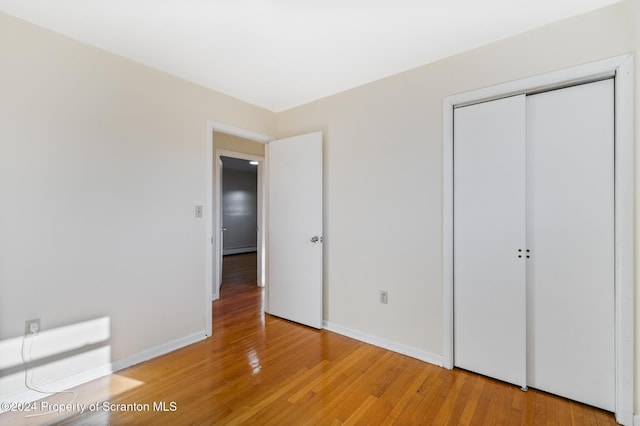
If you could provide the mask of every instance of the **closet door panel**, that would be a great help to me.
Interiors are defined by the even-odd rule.
[[[525,260],[519,257],[518,249],[524,250],[525,213],[525,96],[517,96],[455,109],[454,116],[454,337],[454,362],[456,366],[519,385],[525,385],[526,365]]]
[[[614,121],[613,79],[527,96],[527,248],[531,250],[527,265],[528,307],[528,384],[533,387],[609,410],[614,410]]]

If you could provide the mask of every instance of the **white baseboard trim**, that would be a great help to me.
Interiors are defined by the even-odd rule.
[[[126,368],[165,354],[197,342],[203,340],[207,337],[204,330],[132,355],[105,365],[98,367],[39,386],[48,390],[66,390],[105,376]],[[35,401],[48,396],[31,390],[27,390],[7,398],[3,398],[3,402],[11,403],[26,403]],[[7,411],[0,409],[0,414]]]
[[[443,357],[426,351],[415,348],[390,340],[371,335],[336,324],[327,321],[323,321],[323,327],[329,331],[333,332],[395,352],[400,353],[437,366],[443,367],[444,363]]]
[[[207,338],[207,332],[204,330],[198,332],[163,344],[158,346],[129,356],[111,363],[113,373],[123,369],[157,357],[184,347],[205,339]]]
[[[633,426],[640,426],[640,414],[633,416]]]
[[[256,252],[257,251],[257,247],[255,246],[251,246],[253,247],[244,247],[234,248],[224,249],[223,251],[223,255],[241,254],[242,253]]]

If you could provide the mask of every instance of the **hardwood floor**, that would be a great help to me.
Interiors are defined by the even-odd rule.
[[[221,300],[213,303],[214,332],[211,338],[76,388],[77,401],[85,403],[99,402],[101,409],[83,414],[52,414],[27,419],[14,413],[0,415],[0,424],[28,425],[57,423],[63,425],[165,425],[317,425],[363,424],[370,425],[502,425],[543,424],[566,425],[616,425],[612,414],[535,390],[523,392],[517,387],[461,370],[450,371],[324,330],[314,330],[263,313],[263,291],[255,285],[255,254],[226,257]],[[70,401],[70,395],[59,395],[53,398],[61,403]],[[107,401],[109,411],[103,409],[102,401]],[[166,411],[158,411],[162,402]]]

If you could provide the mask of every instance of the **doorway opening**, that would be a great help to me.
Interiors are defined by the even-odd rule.
[[[220,226],[220,252],[216,256],[221,256],[220,263],[218,289],[224,283],[235,282],[240,275],[244,283],[252,283],[264,288],[263,266],[258,261],[264,251],[259,249],[260,235],[262,224],[259,219],[261,207],[260,199],[261,195],[259,173],[261,160],[240,158],[223,155],[219,155],[219,165],[220,169],[218,174],[219,198],[216,209],[219,216]],[[229,153],[218,150],[218,154],[227,154]],[[218,290],[218,298],[223,294]]]
[[[221,202],[221,156],[258,161],[258,189],[257,286],[265,286],[265,305],[269,314],[321,329],[323,322],[323,252],[322,219],[323,215],[322,198],[322,131],[276,140],[218,123],[209,122],[210,137],[208,148],[208,193],[206,211],[211,220],[207,225],[206,297],[207,330],[211,334],[213,325],[211,301],[220,298],[220,290],[223,248]],[[219,143],[225,136],[233,139],[234,143],[228,146]],[[248,144],[260,147],[260,152],[247,151]],[[269,235],[269,254],[265,251]],[[267,229],[267,214],[271,220]],[[268,187],[268,213],[266,191]]]
[[[211,336],[213,330],[212,301],[219,298],[222,266],[222,257],[223,253],[221,237],[220,182],[220,157],[224,156],[241,159],[258,161],[258,216],[257,267],[257,282],[266,286],[266,271],[265,267],[266,259],[265,247],[266,237],[266,219],[266,212],[264,207],[265,181],[262,177],[266,170],[265,145],[274,138],[218,122],[207,121],[206,153],[207,174],[206,197],[206,249],[204,301],[206,328],[206,335]]]
[[[265,287],[265,235],[264,180],[263,176],[264,156],[215,147],[214,165],[214,207],[213,211],[214,233],[214,260],[215,270],[212,296],[212,300],[219,299],[223,267],[222,256],[255,251],[257,256],[256,277],[257,286]],[[228,141],[222,146],[229,146],[228,140],[233,144],[237,138],[228,139],[222,134],[214,131],[214,145],[217,139]],[[259,148],[264,149],[260,144]]]

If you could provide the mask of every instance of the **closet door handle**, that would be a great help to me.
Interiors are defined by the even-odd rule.
[[[518,253],[518,258],[522,258],[522,254],[520,254],[524,251],[521,249],[517,249]],[[530,258],[530,249],[526,249],[526,258]]]

